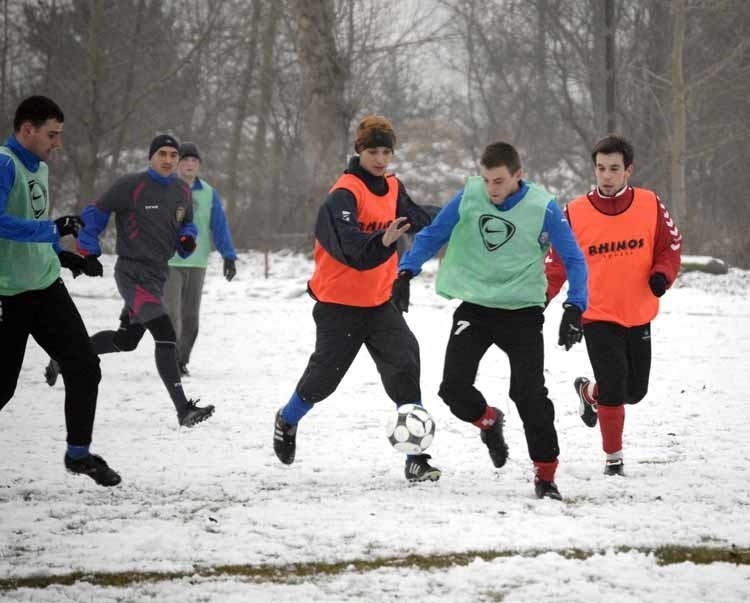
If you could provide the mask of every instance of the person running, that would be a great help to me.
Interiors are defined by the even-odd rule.
[[[236,275],[236,255],[221,198],[216,190],[210,184],[200,177],[201,159],[197,146],[190,142],[182,142],[179,151],[178,174],[191,188],[194,210],[194,222],[199,230],[196,251],[184,259],[178,252],[169,261],[169,271],[164,292],[164,300],[176,332],[180,372],[182,376],[189,376],[188,364],[198,334],[200,309],[203,288],[212,241],[223,258],[223,276],[230,282]]]
[[[552,195],[539,186],[524,180],[518,151],[508,142],[496,142],[485,147],[480,160],[480,176],[470,176],[462,190],[444,207],[431,224],[420,232],[399,263],[399,274],[393,286],[393,303],[403,311],[408,311],[410,281],[421,272],[422,265],[448,243],[437,274],[436,291],[445,298],[463,300],[455,311],[446,351],[443,375],[439,395],[458,419],[475,425],[495,467],[501,468],[506,462],[509,451],[503,435],[504,413],[489,404],[475,385],[479,363],[493,343],[507,354],[511,371],[509,395],[517,407],[525,432],[529,455],[535,470],[535,493],[538,498],[562,499],[555,480],[559,451],[557,434],[554,425],[554,407],[545,386],[543,331],[546,283],[543,261],[550,242],[557,245],[570,276],[570,287],[559,331],[558,343],[568,349],[581,338],[580,320],[587,303],[586,264],[569,227]]]
[[[354,148],[357,154],[350,161],[348,167],[334,184],[319,211],[315,231],[314,272],[307,289],[316,302],[312,312],[316,325],[315,350],[288,403],[276,412],[273,442],[275,454],[283,464],[292,464],[295,458],[298,422],[316,405],[335,391],[363,345],[373,358],[387,395],[399,406],[408,403],[421,404],[419,346],[401,313],[390,303],[391,284],[397,272],[397,241],[409,230],[417,232],[430,222],[430,214],[411,200],[402,182],[386,170],[393,159],[396,139],[392,123],[382,116],[372,115],[364,118],[357,128]],[[410,481],[439,480],[441,471],[429,464],[429,454],[407,455],[404,477]]]
[[[69,472],[88,476],[101,486],[119,485],[121,478],[100,456],[90,452],[98,392],[101,375],[98,358],[92,348],[84,323],[60,276],[61,266],[69,268],[76,277],[79,273],[97,274],[96,262],[87,261],[76,254],[61,250],[61,237],[78,235],[83,223],[78,216],[68,215],[49,220],[49,195],[47,159],[54,150],[62,146],[63,112],[53,100],[43,96],[30,96],[17,106],[13,122],[14,132],[0,147],[0,345],[3,351],[3,360],[0,364],[0,410],[12,399],[16,390],[29,335],[51,356],[58,358],[65,385],[65,419],[67,431],[67,446],[63,464]]]
[[[80,253],[87,257],[101,255],[99,237],[105,229],[113,212],[116,217],[117,234],[116,245],[117,258],[114,274],[118,290],[125,303],[117,330],[100,331],[92,336],[93,349],[98,354],[134,351],[147,329],[155,341],[155,361],[158,372],[176,409],[179,425],[190,427],[210,417],[214,411],[213,404],[202,407],[185,396],[179,372],[175,331],[163,301],[163,290],[168,272],[168,261],[176,251],[185,258],[195,251],[198,232],[193,220],[193,203],[189,186],[175,174],[178,158],[178,141],[170,135],[162,134],[155,137],[149,146],[149,169],[123,176],[93,204],[88,205],[81,214],[85,226],[79,234],[77,243]]]
[[[597,188],[569,202],[565,211],[579,245],[584,252],[589,271],[590,301],[582,320],[587,350],[595,381],[582,376],[575,379],[574,387],[579,399],[579,413],[583,422],[592,429],[599,423],[605,460],[604,474],[609,475],[624,475],[623,436],[626,404],[636,404],[644,398],[648,390],[651,361],[651,322],[659,311],[659,299],[674,282],[681,264],[681,235],[666,207],[654,191],[631,186],[628,182],[633,172],[634,151],[630,143],[620,135],[608,135],[595,145],[591,154],[595,169]],[[552,300],[566,280],[566,270],[553,243],[546,269],[548,280],[548,298]]]

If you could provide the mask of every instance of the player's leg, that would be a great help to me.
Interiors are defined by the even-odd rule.
[[[626,404],[635,404],[641,401],[646,395],[648,391],[652,355],[651,346],[651,327],[650,323],[627,329],[627,351],[628,365],[627,392],[625,400]]]
[[[161,305],[159,309],[152,307],[142,310],[140,319],[145,319],[144,326],[153,337],[155,345],[154,356],[158,373],[174,405],[180,426],[191,427],[209,418],[214,413],[214,405],[208,405],[204,407],[197,406],[196,402],[187,398],[183,389],[178,363],[176,338],[173,326],[165,309]]]
[[[274,450],[280,461],[285,464],[291,464],[294,460],[296,452],[296,439],[298,423],[312,408],[314,404],[323,400],[333,393],[338,386],[354,360],[363,342],[365,332],[364,327],[365,314],[362,308],[357,308],[319,302],[314,305],[312,314],[316,325],[316,340],[315,349],[289,401],[277,411],[274,423]]]
[[[107,330],[98,332],[91,336],[91,341],[94,352],[98,355],[110,353],[127,352],[132,351],[136,349],[145,332],[145,328],[140,324],[134,321],[128,308],[124,307],[121,312],[119,318],[120,323],[117,331]]]
[[[402,314],[389,302],[370,310],[371,317],[368,321],[368,333],[365,344],[376,365],[387,394],[398,406],[407,403],[422,404],[420,384],[420,365],[419,346],[416,338],[404,319]],[[410,481],[437,481],[441,475],[441,471],[429,463],[430,454],[407,454],[404,469],[406,479]]]
[[[544,351],[543,330],[544,316],[539,306],[503,312],[503,320],[496,322],[493,332],[496,342],[508,355],[511,373],[509,395],[516,405],[523,424],[529,456],[533,463],[536,477],[534,487],[538,498],[561,499],[555,480],[559,451],[558,439],[554,424],[555,413],[553,402],[549,399],[544,377]]]
[[[17,386],[18,379],[23,363],[32,317],[35,311],[34,296],[37,292],[29,292],[11,296],[0,296],[0,345],[3,355],[3,360],[0,364],[0,411],[12,398]]]
[[[175,332],[178,343],[178,356],[179,354],[179,345],[182,335],[182,319],[184,283],[185,273],[188,269],[175,267],[170,266],[164,287],[163,302],[167,310]]]
[[[418,341],[408,326],[401,313],[390,302],[371,310],[371,317],[368,323],[368,332],[364,343],[375,364],[387,395],[398,405],[409,403],[422,404],[420,385],[420,358]]]
[[[487,446],[490,457],[495,467],[502,467],[507,459],[508,449],[503,436],[503,413],[498,409],[489,405],[480,391],[474,386],[480,361],[492,343],[490,326],[495,310],[464,302],[458,307],[454,313],[450,336],[446,348],[442,380],[438,394],[449,407],[453,415],[463,421],[472,423],[479,428],[482,442]]]
[[[624,427],[625,413],[624,403],[627,398],[627,386],[629,369],[627,328],[613,323],[597,322],[584,325],[584,333],[587,349],[597,386],[597,411],[602,439],[602,447],[606,455],[605,474],[624,474],[623,463],[622,436]]]
[[[183,374],[187,374],[187,366],[190,361],[191,353],[199,332],[199,320],[203,286],[205,280],[206,268],[185,268],[186,274],[184,282],[182,298],[182,333],[178,335],[178,352],[181,369],[185,368]]]
[[[90,452],[98,392],[101,375],[98,356],[94,353],[90,339],[82,319],[63,282],[59,280],[41,293],[40,303],[31,331],[32,336],[47,353],[58,361],[65,386],[65,416],[67,431],[67,448],[64,460],[66,468],[71,472],[88,475],[100,485],[111,486],[120,483],[120,476],[100,457]]]

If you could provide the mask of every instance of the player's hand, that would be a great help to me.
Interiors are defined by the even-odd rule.
[[[196,248],[197,244],[195,238],[189,235],[182,235],[179,239],[179,243],[181,247],[184,251],[188,253],[192,253]]]
[[[558,345],[565,346],[566,352],[576,343],[581,341],[583,333],[581,323],[581,310],[573,304],[563,303],[564,310],[559,329],[559,336]]]
[[[70,235],[77,237],[79,232],[85,225],[79,216],[75,215],[67,215],[56,219],[54,222],[56,226],[59,237]]]
[[[392,289],[391,302],[400,312],[408,312],[410,297],[410,281],[413,277],[413,274],[407,270],[400,271],[396,280],[394,281]]]
[[[391,223],[383,234],[382,241],[384,246],[388,247],[394,243],[406,232],[410,229],[410,225],[407,221],[406,223],[407,217],[398,217]]]
[[[649,286],[653,294],[657,297],[663,296],[666,291],[667,284],[667,280],[665,276],[661,273],[655,273],[650,277],[649,282]]]
[[[83,272],[86,261],[83,257],[71,252],[63,250],[58,255],[61,266],[70,270],[74,278],[78,276]]]
[[[87,276],[96,277],[96,276],[101,277],[103,276],[103,267],[99,260],[97,255],[90,254],[86,256],[83,271]]]
[[[237,271],[236,268],[236,264],[235,260],[228,259],[224,259],[223,274],[227,281],[231,282],[235,276]]]

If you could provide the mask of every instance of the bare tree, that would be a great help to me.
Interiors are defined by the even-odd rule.
[[[347,133],[340,116],[345,112],[344,101],[344,90],[348,76],[336,44],[335,31],[336,23],[335,6],[333,0],[298,0],[295,17],[298,29],[298,46],[302,76],[301,95],[303,102],[303,117],[302,150],[304,163],[302,176],[305,192],[304,204],[311,222],[319,203],[342,164],[342,151]]]

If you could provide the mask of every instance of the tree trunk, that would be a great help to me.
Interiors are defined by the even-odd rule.
[[[616,131],[617,125],[616,115],[615,76],[616,69],[615,50],[614,0],[602,0],[605,4],[604,8],[605,30],[605,63],[606,83],[605,102],[606,108],[607,132],[612,133]]]
[[[230,223],[234,223],[240,226],[240,230],[245,230],[240,218],[239,203],[237,197],[239,188],[238,186],[239,170],[241,163],[241,150],[243,146],[243,125],[250,112],[250,93],[255,74],[256,57],[258,33],[258,25],[260,21],[262,4],[261,0],[254,0],[252,14],[250,31],[247,37],[246,58],[245,66],[241,76],[241,81],[231,133],[228,155],[227,181],[224,187],[226,208]]]
[[[672,59],[672,79],[671,83],[672,95],[672,125],[670,157],[670,206],[678,224],[686,224],[687,210],[687,198],[685,176],[686,131],[687,115],[686,107],[687,97],[687,91],[683,68],[683,54],[685,41],[687,0],[672,0],[673,34]]]
[[[298,31],[298,49],[302,72],[303,124],[302,144],[303,162],[303,209],[300,216],[303,220],[299,227],[311,230],[319,206],[334,178],[341,170],[344,159],[341,155],[347,133],[340,119],[343,111],[344,86],[349,74],[341,66],[335,42],[335,16],[333,0],[298,0],[296,16]]]
[[[98,172],[98,153],[103,132],[99,110],[100,100],[99,82],[100,78],[100,30],[102,15],[101,3],[97,0],[90,0],[90,17],[88,25],[88,34],[86,74],[86,93],[88,108],[87,120],[89,121],[87,129],[88,139],[82,150],[82,156],[80,160],[80,170],[81,178],[79,190],[80,198],[84,204],[93,200]]]
[[[253,165],[251,185],[254,189],[256,198],[261,200],[259,207],[263,215],[259,216],[259,225],[265,232],[278,230],[280,225],[273,222],[273,207],[277,206],[279,202],[277,198],[268,196],[271,186],[273,170],[278,170],[279,166],[273,165],[269,159],[267,147],[268,124],[274,87],[274,45],[277,34],[277,26],[281,13],[281,6],[279,2],[271,1],[261,39],[261,70],[258,84],[259,90],[259,100],[257,110],[257,124],[253,144]]]
[[[133,33],[130,39],[130,52],[127,58],[128,61],[125,86],[120,105],[122,115],[127,114],[131,110],[132,94],[134,89],[136,65],[136,60],[143,60],[137,55],[135,45],[141,43],[141,36],[143,20],[146,7],[145,0],[138,0],[138,4],[135,10],[135,21]],[[127,128],[130,121],[129,119],[120,124],[117,131],[115,143],[112,153],[112,163],[111,171],[116,174],[119,169],[119,161],[123,150]]]

